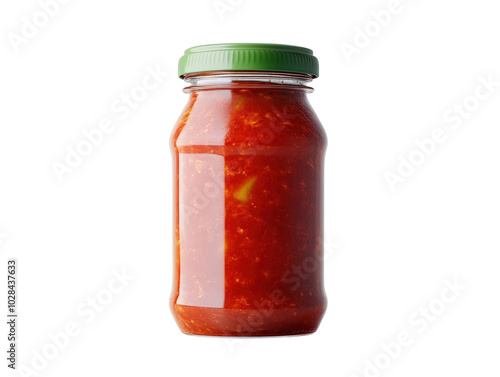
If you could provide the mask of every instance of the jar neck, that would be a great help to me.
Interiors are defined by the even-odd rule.
[[[304,74],[276,72],[219,71],[215,72],[208,72],[188,74],[182,78],[190,85],[184,89],[184,92],[189,93],[193,91],[204,90],[245,88],[261,88],[296,89],[309,93],[313,92],[313,88],[307,85],[315,78],[312,75]]]

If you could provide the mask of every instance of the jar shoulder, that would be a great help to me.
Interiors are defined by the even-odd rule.
[[[177,123],[172,134],[172,143],[177,147],[193,145],[204,145],[227,146],[256,144],[279,145],[302,144],[326,145],[327,140],[325,131],[309,102],[305,93],[294,93],[278,91],[262,91],[258,92],[239,90],[240,91],[223,90],[191,95],[187,105]]]

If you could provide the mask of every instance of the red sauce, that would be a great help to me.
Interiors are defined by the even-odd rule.
[[[171,308],[178,325],[183,333],[208,335],[278,335],[310,333],[316,331],[326,308],[326,298],[323,287],[322,235],[323,227],[323,166],[326,138],[324,130],[306,99],[307,87],[268,83],[234,82],[224,86],[208,86],[191,88],[189,101],[174,130],[171,141],[174,159],[175,190],[174,194],[175,224],[174,279]]]

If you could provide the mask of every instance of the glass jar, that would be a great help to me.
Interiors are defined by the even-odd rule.
[[[183,91],[189,94],[188,102],[173,131],[171,138],[174,172],[174,263],[173,286],[170,303],[172,312],[181,331],[188,334],[239,336],[284,335],[312,333],[317,329],[326,309],[326,298],[323,285],[323,169],[327,141],[325,131],[306,98],[313,90],[308,85],[318,74],[318,63],[311,50],[293,46],[266,44],[222,44],[201,46],[188,49],[179,64],[179,75],[190,85]]]

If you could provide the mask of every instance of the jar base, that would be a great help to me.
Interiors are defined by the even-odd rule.
[[[272,308],[260,309],[236,309],[201,307],[173,304],[172,310],[178,326],[182,333],[193,335],[218,336],[250,337],[257,336],[279,336],[302,335],[314,333],[317,329],[325,312],[326,306],[305,309],[297,308],[276,309]]]

